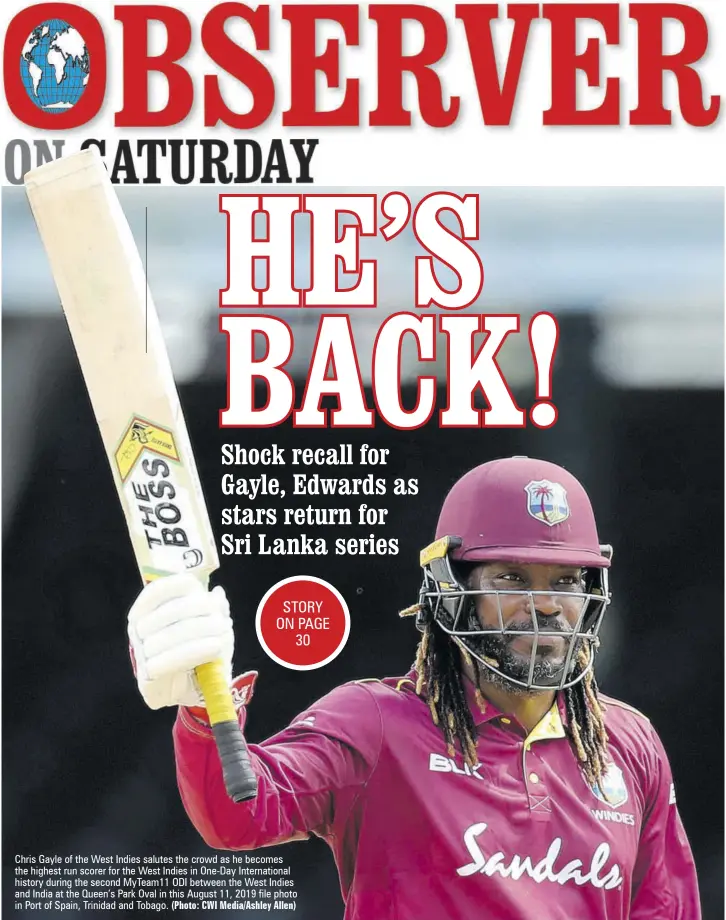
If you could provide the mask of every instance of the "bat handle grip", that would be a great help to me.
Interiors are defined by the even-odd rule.
[[[222,767],[225,786],[228,794],[234,802],[241,802],[255,798],[257,793],[257,780],[251,764],[246,743],[239,725],[230,690],[226,682],[221,662],[214,661],[196,668],[195,673],[204,698]]]

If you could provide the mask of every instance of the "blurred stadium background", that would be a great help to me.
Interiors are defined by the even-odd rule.
[[[562,327],[552,387],[560,418],[552,430],[439,431],[434,425],[407,435],[381,426],[367,431],[217,430],[217,415],[226,398],[225,338],[218,332],[217,290],[225,285],[225,216],[218,213],[218,189],[120,188],[120,196],[140,245],[148,208],[149,281],[164,325],[217,534],[225,498],[220,494],[219,444],[318,446],[364,442],[393,449],[387,475],[420,478],[419,497],[381,501],[393,520],[385,535],[399,537],[397,557],[227,557],[218,576],[230,595],[237,626],[236,669],[258,668],[261,677],[248,724],[251,741],[278,730],[315,698],[348,679],[404,673],[412,660],[416,634],[410,621],[400,621],[395,612],[414,601],[419,583],[418,550],[431,539],[441,498],[456,478],[473,464],[511,453],[541,456],[563,464],[584,481],[594,502],[602,540],[614,543],[613,604],[608,614],[598,669],[602,689],[645,711],[663,737],[675,774],[679,805],[698,863],[705,920],[723,918],[723,610],[723,381],[724,203],[722,189],[464,189],[481,193],[481,252],[486,275],[479,311],[522,313],[522,326],[541,308],[554,312]],[[187,820],[175,789],[170,730],[173,713],[148,713],[136,692],[126,653],[125,614],[139,587],[127,537],[56,294],[22,190],[3,188],[3,483],[4,907],[12,910],[12,865],[15,853],[202,854],[206,850]],[[352,613],[352,633],[345,651],[325,669],[302,673],[287,671],[265,657],[253,632],[257,602],[276,580],[301,573],[327,578],[346,596]],[[362,367],[384,312],[411,308],[414,238],[408,230],[392,243],[366,240],[361,257],[379,257],[379,309],[354,316]],[[298,885],[298,917],[332,920],[343,915],[333,863],[323,842],[280,848]],[[534,403],[532,360],[526,335],[512,336],[502,351],[502,367],[522,407]],[[315,311],[285,311],[297,339],[293,375],[302,380],[318,322]],[[349,529],[344,535],[365,536],[371,528]],[[267,529],[271,536],[290,536],[290,529]],[[414,200],[429,190],[407,189]]]

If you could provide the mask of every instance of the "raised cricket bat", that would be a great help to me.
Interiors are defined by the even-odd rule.
[[[98,152],[92,149],[60,159],[26,174],[26,191],[51,266],[126,520],[143,581],[188,570],[206,582],[219,563],[206,507],[158,318],[146,283],[145,272],[129,226]],[[196,669],[222,764],[226,789],[235,802],[256,796],[256,781],[220,662],[212,662]]]

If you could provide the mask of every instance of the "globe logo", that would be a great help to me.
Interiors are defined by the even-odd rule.
[[[77,104],[85,90],[90,76],[90,61],[84,38],[68,23],[59,19],[51,19],[42,23],[33,30],[25,42],[20,59],[21,80],[29,98],[40,109],[51,114],[65,112]]]

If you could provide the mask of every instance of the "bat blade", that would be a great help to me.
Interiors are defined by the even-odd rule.
[[[124,513],[139,569],[144,581],[189,570],[205,581],[220,564],[183,415],[156,311],[147,286],[144,268],[129,226],[98,152],[90,150],[49,163],[25,175],[26,192],[50,263]],[[256,782],[220,663],[198,667],[196,674],[204,696],[223,767],[227,791],[236,802],[256,795]]]
[[[31,171],[26,177],[27,194],[47,253],[129,529],[139,569],[144,580],[189,569],[203,576],[218,568],[219,561],[180,404],[154,304],[147,287],[144,268],[126,218],[97,152],[86,151]]]

